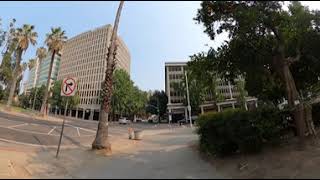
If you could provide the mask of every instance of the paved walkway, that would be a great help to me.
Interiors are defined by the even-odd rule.
[[[113,144],[114,154],[108,157],[104,157],[97,155],[91,151],[87,150],[68,150],[62,151],[61,156],[58,160],[52,160],[53,153],[44,152],[40,153],[36,158],[30,161],[31,165],[27,167],[33,176],[37,178],[98,178],[129,178],[133,179],[142,178],[152,178],[156,179],[165,178],[223,178],[210,164],[202,160],[196,151],[189,146],[197,140],[197,136],[191,132],[190,128],[181,128],[166,133],[155,135],[147,135],[143,141],[124,141],[120,144]],[[127,145],[125,149],[120,150],[122,145]],[[43,166],[42,162],[49,162]],[[131,144],[135,146],[128,146]],[[37,167],[42,169],[37,169]]]

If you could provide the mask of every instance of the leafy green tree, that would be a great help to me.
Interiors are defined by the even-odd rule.
[[[113,78],[113,94],[111,100],[112,102],[111,111],[115,113],[115,114],[119,114],[120,116],[124,115],[128,115],[130,111],[130,106],[129,106],[131,99],[132,101],[133,93],[133,84],[134,84],[127,72],[121,69],[114,71]]]
[[[200,84],[203,82],[197,80],[190,74],[192,74],[189,70],[188,75],[188,79],[189,95],[190,103],[192,114],[198,114],[200,110],[199,106],[204,102],[208,95],[204,86],[203,85],[205,84]],[[183,101],[182,103],[186,106],[188,105],[187,100],[187,95],[186,82],[185,77],[180,81],[182,82],[174,82],[173,81],[172,86],[175,92],[179,94],[183,97]]]
[[[187,65],[187,70],[189,74],[188,76],[191,82],[196,81],[198,86],[200,86],[204,93],[208,94],[207,95],[210,99],[208,100],[216,100],[218,94],[217,87],[217,82],[218,74],[216,71],[212,71],[213,63],[211,59],[215,58],[209,55],[216,53],[215,52],[215,51],[211,49],[208,54],[206,53],[200,53],[190,56],[190,60]]]
[[[19,96],[19,106],[25,109],[29,107],[30,103],[30,99],[28,95],[22,94],[20,95]]]
[[[160,91],[156,90],[149,98],[148,103],[146,108],[146,112],[152,114],[157,114],[158,116],[158,110],[156,109],[159,108],[159,110],[160,118],[164,118],[164,117],[166,113],[167,108],[168,98],[165,92],[164,91]],[[156,106],[157,108],[155,108]]]
[[[5,37],[6,33],[3,29],[2,24],[2,20],[0,17],[0,48],[5,40]]]
[[[23,74],[27,68],[28,67],[28,63],[24,62],[25,63],[20,64],[20,71],[18,75],[17,73],[17,77],[16,88],[14,92],[15,95],[18,95],[20,91],[20,87],[21,87],[20,85],[23,78]]]
[[[242,79],[238,79],[240,80],[236,81],[235,86],[239,93],[239,96],[237,96],[237,101],[240,103],[241,107],[241,108],[245,109],[245,105],[246,101],[245,97],[249,95],[248,94],[246,90],[245,89],[245,81]]]
[[[118,115],[123,116],[121,115],[129,116],[133,115],[134,116],[143,114],[145,109],[145,105],[147,102],[147,93],[142,91],[136,86],[134,86],[134,84],[130,77],[126,71],[122,69],[115,70],[115,71],[113,75],[113,93],[111,101],[111,111],[113,115],[113,116]]]
[[[319,63],[319,52],[313,48],[309,49],[309,43],[313,45],[320,43],[319,38],[319,33],[320,15],[319,11],[311,11],[297,2],[291,2],[287,11],[282,8],[282,2],[276,1],[203,1],[195,20],[204,25],[206,34],[207,33],[213,41],[217,35],[223,32],[228,32],[230,40],[217,49],[217,61],[215,61],[215,70],[231,79],[240,74],[246,78],[247,86],[253,87],[252,79],[260,81],[255,81],[258,85],[259,94],[262,94],[263,90],[270,90],[264,86],[271,84],[271,90],[276,90],[279,92],[283,92],[288,100],[288,105],[293,111],[294,119],[298,134],[301,138],[305,135],[306,123],[303,113],[303,104],[295,104],[301,100],[298,91],[300,89],[304,90],[306,86],[314,83],[319,72],[318,66],[314,66],[314,62]],[[305,82],[300,81],[304,75],[308,68],[313,69],[308,75],[316,76]],[[254,88],[246,88],[250,91]],[[261,80],[266,80],[270,82],[264,82]],[[229,72],[228,76],[225,72]]]
[[[7,107],[11,106],[14,95],[16,88],[19,75],[23,70],[22,69],[21,63],[22,57],[22,53],[28,49],[30,43],[35,46],[36,42],[37,34],[34,30],[34,26],[26,24],[24,24],[22,28],[17,28],[15,33],[14,40],[15,41],[17,42],[17,46],[15,52],[15,57],[14,70],[12,74],[12,82],[10,87],[10,91],[7,103]]]
[[[143,115],[146,113],[145,110],[145,105],[146,105],[148,100],[146,92],[142,91],[136,86],[135,87],[134,85],[133,90],[131,101],[129,105],[130,105],[130,113],[134,115],[134,119],[136,119],[136,115],[142,116]]]
[[[23,108],[27,108],[30,107],[33,102],[33,100],[35,96],[36,91],[39,92],[44,92],[45,88],[45,87],[43,84],[41,87],[37,87],[33,88],[30,89],[30,93],[25,95],[26,94],[21,94],[19,97],[19,106]],[[43,96],[43,94],[37,94],[35,102],[35,108],[39,110],[40,110],[41,105]]]
[[[45,87],[43,84],[41,87],[37,87],[33,88],[30,90],[30,93],[29,98],[30,96],[30,100],[32,103],[32,108],[35,110],[40,110],[42,102],[45,89]]]
[[[4,90],[2,85],[0,83],[0,102],[2,100],[5,94]]]
[[[54,61],[54,58],[56,54],[60,53],[60,50],[61,52],[63,46],[67,39],[67,36],[65,36],[65,31],[64,31],[59,27],[57,28],[51,28],[51,32],[48,34],[47,35],[45,42],[48,47],[48,50],[53,53],[52,54],[49,69],[48,73],[47,86],[46,84],[47,90],[44,94],[41,109],[41,113],[44,115],[46,115],[46,111],[48,96],[50,90],[50,86],[52,69]]]
[[[15,31],[16,33],[15,22],[16,22],[14,18],[10,23],[9,26],[9,28],[5,33],[4,39],[5,38],[4,52],[2,52],[2,59],[0,67],[0,81],[4,86],[6,90],[6,93],[8,93],[11,85],[12,80],[12,76],[14,61],[13,55],[16,48],[17,43],[14,41]]]

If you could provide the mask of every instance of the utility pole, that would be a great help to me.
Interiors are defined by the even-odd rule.
[[[192,126],[191,111],[190,100],[189,96],[188,81],[187,76],[187,72],[185,71],[186,86],[187,92],[187,96],[188,110],[189,115],[190,127],[194,127]]]

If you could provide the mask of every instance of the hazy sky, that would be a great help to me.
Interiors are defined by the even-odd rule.
[[[188,1],[184,2],[141,2],[143,1],[136,2],[130,1],[124,3],[119,30],[119,34],[128,46],[131,56],[131,77],[137,86],[144,90],[164,89],[164,63],[168,61],[185,61],[189,60],[189,56],[200,51],[205,51],[209,48],[205,44],[216,47],[227,37],[225,36],[218,38],[215,42],[211,41],[207,35],[203,33],[203,27],[193,20],[201,3]],[[30,47],[23,56],[23,60],[26,61],[35,56],[35,51],[37,47],[42,46],[45,38],[45,34],[49,32],[51,27],[55,27],[59,26],[66,31],[68,37],[70,38],[85,31],[107,24],[113,24],[118,2],[105,2],[97,1],[82,2],[0,2],[0,17],[6,27],[10,19],[16,18],[18,27],[24,23],[35,25],[39,38],[36,47]],[[309,5],[311,9],[320,8],[320,2],[301,2],[305,5]],[[26,71],[24,81],[29,76]]]

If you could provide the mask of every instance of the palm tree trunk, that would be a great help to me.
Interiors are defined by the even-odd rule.
[[[48,76],[47,84],[45,92],[42,103],[41,110],[42,115],[45,116],[47,113],[47,106],[48,96],[50,89],[50,84],[52,69],[54,61],[54,59],[56,51],[54,50],[53,49],[51,60],[49,69]]]
[[[35,87],[35,93],[32,107],[32,110],[35,110],[35,105],[37,94],[37,87]]]
[[[124,1],[121,1],[118,8],[116,17],[112,34],[111,39],[110,46],[107,58],[107,68],[105,74],[105,78],[103,91],[104,95],[103,100],[101,103],[99,121],[98,128],[95,139],[92,144],[92,149],[105,149],[105,150],[110,152],[111,150],[111,144],[109,143],[108,136],[108,116],[110,111],[110,107],[113,87],[112,88],[113,83],[113,79],[114,63],[115,65],[114,58],[114,54],[116,46],[117,32],[120,16]]]
[[[18,74],[19,72],[21,59],[22,53],[22,49],[20,48],[17,49],[17,54],[16,59],[15,66],[14,70],[12,74],[12,81],[11,83],[9,95],[7,103],[7,108],[9,108],[12,104],[12,100],[13,102],[14,95],[16,88],[18,78]]]

